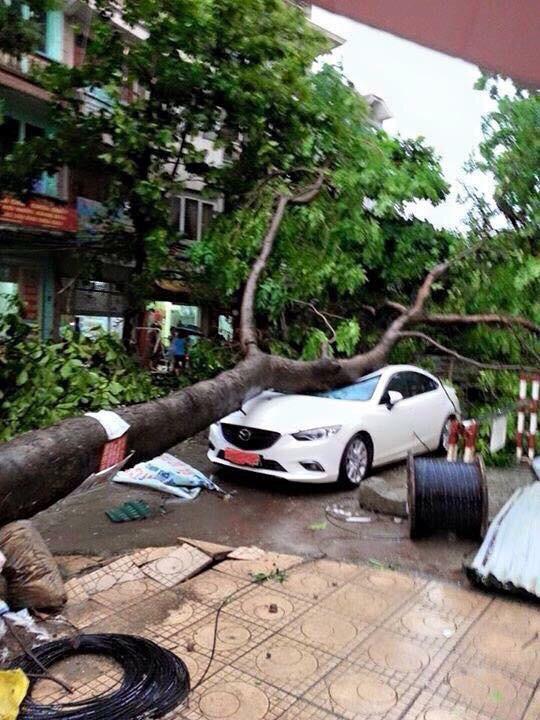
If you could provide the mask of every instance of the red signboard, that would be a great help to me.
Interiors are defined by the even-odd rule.
[[[32,227],[64,232],[77,232],[77,213],[75,207],[68,206],[42,199],[33,199],[25,203],[10,197],[5,197],[0,200],[0,223],[8,223],[20,226]]]

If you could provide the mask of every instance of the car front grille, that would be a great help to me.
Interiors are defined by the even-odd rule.
[[[239,448],[247,450],[259,450],[266,449],[274,445],[281,436],[280,433],[276,432],[253,428],[245,426],[221,423],[221,430],[226,440]]]

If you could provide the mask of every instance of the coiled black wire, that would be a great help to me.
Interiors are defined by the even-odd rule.
[[[87,700],[46,705],[34,703],[30,698],[26,700],[21,709],[20,720],[136,720],[140,718],[160,718],[180,704],[188,695],[190,688],[189,674],[184,662],[173,653],[146,639],[129,635],[113,634],[91,634],[78,636],[75,640],[64,639],[45,644],[32,650],[36,657],[47,668],[69,657],[80,654],[94,654],[107,657],[117,662],[124,670],[124,677],[118,689]],[[13,662],[12,667],[18,667],[30,675],[41,675],[41,669],[32,658],[22,656]]]
[[[462,537],[477,538],[481,537],[485,531],[487,523],[488,502],[487,487],[483,467],[480,461],[465,463],[460,461],[452,462],[431,458],[410,457],[408,461],[408,489],[409,525],[411,538],[418,538],[442,531],[451,531]]]

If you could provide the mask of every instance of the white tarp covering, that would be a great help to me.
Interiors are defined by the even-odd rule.
[[[504,585],[511,584],[516,588],[520,588],[540,597],[540,481],[516,490],[491,523],[491,524],[480,549],[471,564],[471,568],[481,580],[488,581],[491,576]]]

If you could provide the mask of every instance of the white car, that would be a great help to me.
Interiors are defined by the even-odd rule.
[[[363,377],[351,385],[319,394],[283,394],[268,390],[245,403],[242,409],[227,416],[210,427],[208,457],[213,463],[230,468],[241,468],[295,482],[324,483],[339,481],[346,485],[358,485],[373,467],[405,458],[409,451],[416,453],[429,452],[446,445],[450,420],[460,414],[459,402],[454,390],[426,371],[411,365],[391,365]]]

